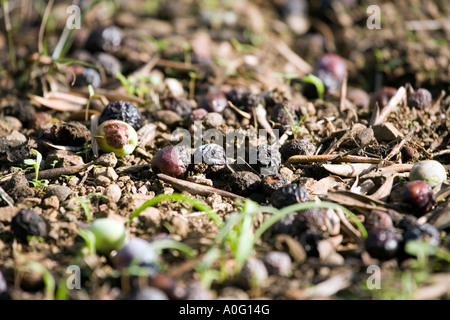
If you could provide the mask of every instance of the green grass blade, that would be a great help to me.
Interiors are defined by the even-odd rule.
[[[312,74],[310,74],[302,78],[302,81],[313,84],[316,88],[318,94],[318,98],[323,99],[325,91],[325,87],[321,79],[316,76]]]
[[[55,290],[55,280],[51,273],[42,265],[39,263],[35,261],[28,261],[27,267],[40,273],[41,273],[44,281],[45,287],[46,299],[50,300],[54,300]]]
[[[196,253],[194,249],[193,249],[189,246],[183,243],[174,240],[168,239],[164,239],[162,240],[158,240],[150,242],[150,246],[158,252],[163,250],[164,249],[174,249],[179,251],[185,254],[190,258],[196,257]]]
[[[156,206],[160,201],[170,200],[181,201],[186,202],[190,204],[199,211],[203,211],[208,214],[209,217],[220,227],[222,226],[223,222],[221,218],[207,205],[202,202],[183,195],[181,194],[176,193],[168,195],[158,195],[151,199],[147,201],[142,205],[138,208],[132,212],[128,221],[129,222],[140,214],[144,210],[149,207]]]

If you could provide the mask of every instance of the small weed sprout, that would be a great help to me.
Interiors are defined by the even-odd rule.
[[[292,124],[290,125],[286,125],[287,128],[290,128],[294,137],[294,139],[297,139],[300,133],[302,127],[300,126],[303,121],[307,116],[307,114],[303,115],[298,122],[295,122],[292,115],[288,109],[284,106],[284,108],[288,115],[290,119]]]
[[[214,243],[205,255],[202,261],[196,265],[196,269],[200,274],[201,280],[204,286],[210,287],[212,280],[220,280],[224,281],[229,275],[229,271],[224,263],[219,263],[219,271],[211,270],[216,262],[221,260],[230,251],[235,261],[235,268],[230,276],[237,276],[248,258],[253,254],[256,241],[275,223],[285,216],[293,212],[314,208],[328,208],[336,210],[341,210],[345,214],[353,221],[360,231],[363,238],[367,237],[367,232],[362,224],[352,212],[345,208],[337,204],[329,202],[323,202],[317,203],[313,201],[309,202],[295,204],[279,210],[275,208],[267,206],[260,206],[251,200],[247,199],[241,208],[239,212],[232,213],[223,225],[216,237]],[[266,220],[254,231],[254,216],[259,212],[271,213],[272,215]]]
[[[35,173],[35,178],[30,181],[29,182],[35,187],[41,187],[45,188],[48,187],[49,181],[50,180],[44,179],[40,180],[38,179],[39,175],[39,171],[40,165],[42,161],[42,156],[40,152],[34,149],[31,149],[31,153],[32,152],[36,154],[36,159],[25,159],[24,162],[25,165],[29,165],[34,167]]]
[[[90,202],[93,197],[97,197],[107,199],[109,198],[105,195],[101,195],[96,193],[92,193],[88,195],[80,198],[81,197],[76,197],[75,199],[80,205],[80,206],[83,210],[86,216],[87,221],[91,221],[92,216],[91,218]]]

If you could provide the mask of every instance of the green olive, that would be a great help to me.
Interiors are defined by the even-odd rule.
[[[114,250],[118,250],[123,247],[126,241],[126,230],[124,224],[112,219],[108,218],[101,218],[94,221],[88,229],[94,234],[95,238],[95,243],[96,249],[99,253],[103,254],[107,254]]]
[[[122,157],[132,153],[136,147],[138,141],[138,137],[136,132],[134,128],[127,123],[119,120],[107,120],[98,127],[96,136],[96,140],[101,151],[106,153],[113,152],[118,157]]]
[[[447,175],[446,171],[444,167],[440,162],[433,160],[424,160],[418,162],[411,168],[409,178],[410,181],[417,180],[421,180],[426,181],[431,188],[447,180]]]

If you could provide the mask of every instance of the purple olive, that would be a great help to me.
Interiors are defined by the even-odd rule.
[[[373,258],[378,259],[383,261],[388,260],[394,257],[397,253],[399,249],[401,241],[401,235],[393,228],[375,228],[368,231],[368,235],[365,241],[365,246],[367,251]]]
[[[401,205],[412,214],[418,217],[424,215],[433,208],[436,204],[435,195],[433,191],[429,185],[424,181],[420,180],[416,180],[407,183],[401,187],[400,193]]]
[[[345,77],[347,72],[347,68],[346,63],[343,58],[338,55],[334,54],[325,54],[317,61],[313,73],[315,75],[321,79],[325,87],[326,91],[332,94],[338,92]]]
[[[216,112],[221,113],[228,105],[228,101],[224,93],[219,90],[219,89],[212,87],[204,97],[202,101],[200,102],[199,107],[205,109],[210,112]]]
[[[408,93],[407,98],[407,104],[408,106],[416,108],[422,110],[425,108],[430,106],[432,102],[432,96],[430,92],[426,89],[421,88],[411,93]]]
[[[115,267],[119,270],[126,268],[133,264],[136,264],[142,266],[154,266],[158,259],[158,256],[156,252],[150,245],[150,243],[143,239],[137,238],[131,238],[117,253],[113,260]]]
[[[379,109],[382,109],[396,93],[397,89],[393,87],[383,87],[372,95],[369,106],[369,110],[372,111],[375,107],[376,104],[378,104]]]
[[[179,146],[168,146],[158,151],[152,160],[152,168],[157,169],[163,173],[171,176],[178,177],[182,175],[186,172],[188,167],[190,163],[190,156],[185,149]]]

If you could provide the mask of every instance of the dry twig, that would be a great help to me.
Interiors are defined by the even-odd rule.
[[[213,194],[217,194],[223,197],[234,198],[232,199],[238,198],[244,200],[246,199],[241,196],[219,189],[190,182],[172,177],[165,174],[159,173],[161,174],[157,174],[158,178],[172,185],[181,191],[186,191],[192,194],[195,194],[207,196]]]

